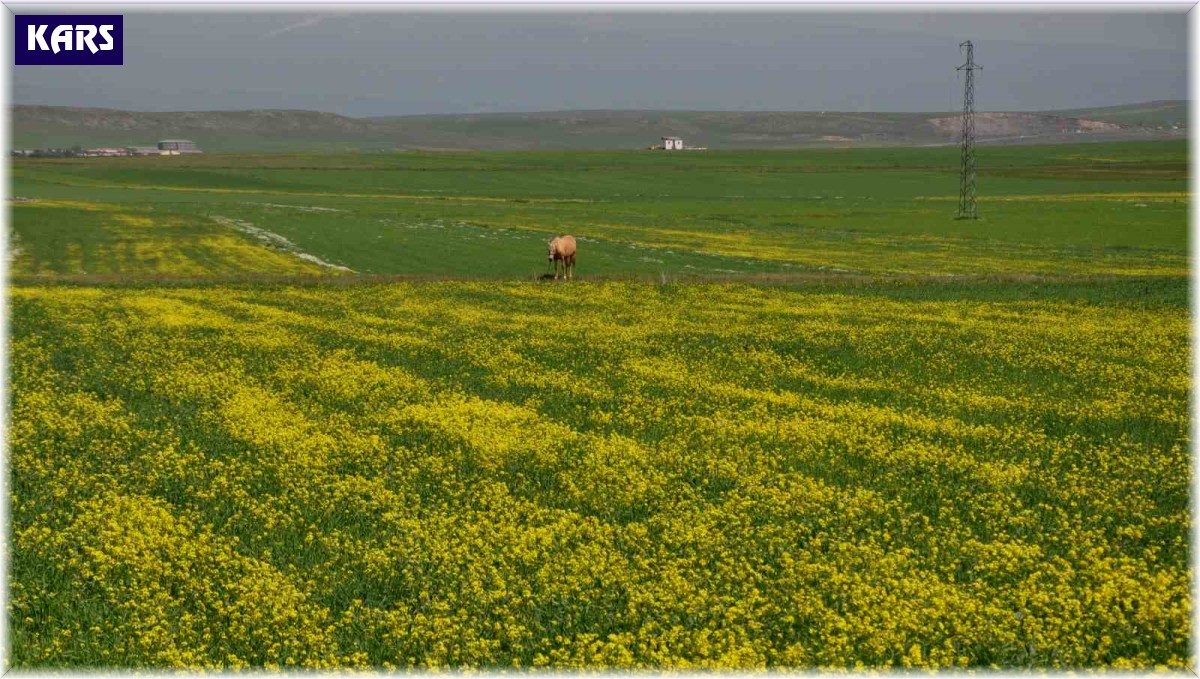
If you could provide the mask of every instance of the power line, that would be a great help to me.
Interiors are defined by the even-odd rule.
[[[965,71],[964,98],[962,121],[960,188],[958,214],[956,219],[977,219],[976,202],[977,193],[976,184],[974,101],[974,71],[983,69],[974,63],[972,41],[967,41],[960,44],[960,53],[965,45],[967,62],[956,70]]]

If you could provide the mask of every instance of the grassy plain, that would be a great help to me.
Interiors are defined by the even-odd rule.
[[[957,150],[952,148],[818,150],[798,152],[383,154],[222,156],[17,162],[13,174],[15,196],[99,204],[167,225],[174,219],[208,228],[237,220],[288,238],[297,249],[364,274],[412,274],[528,278],[546,269],[540,240],[565,231],[585,239],[580,256],[580,275],[774,273],[841,270],[871,274],[1186,274],[1187,158],[1182,143],[1130,144],[989,148],[980,162],[980,221],[957,221]],[[130,274],[159,272],[152,262],[140,267],[106,244],[102,228],[78,229],[79,250],[112,265],[81,266],[71,248],[50,247],[62,255],[15,259],[12,273],[118,269]],[[28,226],[34,203],[15,205],[13,227],[27,253],[57,231]]]
[[[942,149],[723,154],[454,154],[259,156],[15,162],[13,207],[10,306],[11,659],[15,667],[1113,667],[1192,666],[1188,405],[1190,394],[1186,148],[1178,143],[987,149],[979,221],[954,221],[956,153]],[[581,236],[579,282],[541,285],[545,236],[566,230]]]

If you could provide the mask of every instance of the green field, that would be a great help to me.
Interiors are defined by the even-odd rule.
[[[1187,160],[1183,143],[1133,144],[995,148],[980,152],[980,221],[957,221],[957,150],[951,148],[732,153],[540,153],[221,156],[16,162],[13,169],[13,194],[43,201],[15,204],[12,224],[22,252],[13,263],[12,274],[171,273],[152,253],[139,260],[134,246],[176,227],[196,237],[209,232],[235,235],[238,222],[285,237],[295,249],[363,274],[527,278],[546,270],[541,241],[564,231],[582,238],[579,275],[859,272],[867,274],[1004,274],[1183,275],[1187,272]],[[197,267],[230,273],[254,266],[195,243]],[[156,226],[136,231],[120,221],[120,214]]]
[[[958,222],[956,148],[717,153],[500,153],[276,155],[13,161],[10,231],[10,659],[15,668],[1059,668],[1192,668],[1190,345],[1187,146],[1179,142],[980,149],[980,220]],[[579,238],[578,280],[545,284],[545,239],[567,231]]]

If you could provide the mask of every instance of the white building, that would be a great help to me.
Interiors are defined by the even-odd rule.
[[[665,150],[683,150],[683,140],[678,137],[662,137],[662,148]]]

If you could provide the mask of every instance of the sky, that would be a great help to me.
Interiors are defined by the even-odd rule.
[[[794,7],[751,12],[684,5],[669,11],[561,8],[432,11],[419,7],[347,9],[299,6],[266,12],[213,7],[195,11],[96,6],[71,8],[22,5],[13,8],[19,14],[114,13],[124,14],[124,66],[11,66],[12,103],[99,107],[143,111],[306,109],[357,117],[420,114],[615,109],[775,111],[944,112],[962,109],[961,41],[973,40],[977,64],[975,103],[978,111],[1031,111],[1092,107],[1188,97],[1188,24],[1185,5],[1154,9],[1107,9],[974,11],[917,5],[854,11]],[[11,41],[14,22],[9,14],[6,34]]]

